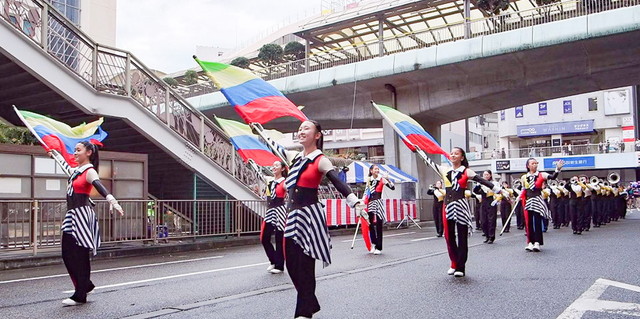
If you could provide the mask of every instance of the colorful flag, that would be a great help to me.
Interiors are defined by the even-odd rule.
[[[247,70],[222,63],[201,61],[194,56],[197,63],[201,66],[205,73],[221,91],[226,98],[236,111],[246,123],[258,123],[263,124],[277,118],[288,116],[294,117],[302,121],[308,120],[307,118],[295,105],[273,86]]]
[[[89,141],[95,144],[101,145],[101,143],[108,135],[100,126],[103,122],[103,117],[87,124],[83,123],[74,127],[39,114],[27,111],[23,111],[15,109],[21,119],[24,123],[39,140],[47,151],[56,150],[61,154],[70,166],[75,167],[78,165],[73,155],[75,151],[76,144],[83,141]]]
[[[449,153],[443,150],[435,139],[427,132],[423,128],[419,123],[412,118],[390,107],[376,104],[372,102],[372,104],[389,123],[393,126],[395,130],[410,150],[415,151],[417,146],[426,153],[435,154],[441,154],[448,158],[449,158]]]
[[[279,160],[279,158],[271,152],[269,148],[260,140],[258,136],[253,134],[251,129],[248,125],[232,120],[215,117],[221,127],[229,136],[234,147],[245,162],[252,158],[259,166],[271,166],[274,162]],[[276,141],[283,138],[283,134],[275,130],[265,130],[265,132],[271,139]]]

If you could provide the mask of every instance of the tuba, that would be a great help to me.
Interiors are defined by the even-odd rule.
[[[620,180],[620,177],[618,173],[616,172],[611,172],[607,177],[609,184],[613,185],[617,184]]]

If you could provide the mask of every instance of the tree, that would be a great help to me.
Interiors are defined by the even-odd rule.
[[[230,62],[231,65],[241,68],[248,69],[250,65],[250,61],[248,58],[244,57],[237,57]]]
[[[500,14],[501,11],[506,11],[509,7],[509,0],[478,0],[477,3],[478,8],[479,8],[492,15],[496,15]],[[544,0],[547,1],[552,1],[550,0]],[[535,0],[538,1],[542,1],[540,0]]]
[[[559,0],[537,0],[535,1],[538,6],[542,6],[557,2],[561,1]]]
[[[178,85],[178,81],[171,77],[166,77],[162,80],[167,84],[172,87],[176,87]]]
[[[283,59],[283,55],[284,51],[280,45],[272,43],[266,44],[261,47],[259,51],[258,58],[260,59],[268,65],[274,65],[280,63]]]
[[[9,126],[0,122],[0,143],[9,144],[33,145],[37,144],[37,140],[27,128],[19,127]]]
[[[198,75],[196,71],[192,70],[187,70],[184,75],[184,78],[185,84],[190,85],[196,84],[197,82]]]
[[[293,41],[288,43],[287,43],[284,48],[284,55],[286,59],[294,61],[297,60],[303,59],[305,56],[305,45],[299,42]]]

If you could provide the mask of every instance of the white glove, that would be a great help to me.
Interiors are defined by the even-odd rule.
[[[109,202],[110,206],[110,211],[112,211],[114,209],[119,212],[121,216],[124,215],[124,210],[112,194],[109,194],[105,197],[108,202]]]
[[[366,210],[365,211],[366,206],[361,202],[359,202],[355,207],[357,215],[366,219],[367,221],[369,216]]]

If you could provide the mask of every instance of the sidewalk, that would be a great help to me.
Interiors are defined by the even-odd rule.
[[[231,247],[260,244],[259,235],[246,235],[239,237],[235,236],[205,237],[193,239],[189,238],[180,240],[172,239],[167,243],[145,244],[139,241],[109,244],[105,244],[98,250],[98,254],[92,257],[93,260],[152,255],[166,254],[180,252],[217,249]],[[33,256],[33,249],[13,250],[0,250],[0,271],[5,270],[61,264],[62,262],[60,245],[50,247],[39,247],[37,255]],[[329,231],[331,236],[354,235],[355,227],[333,229]],[[417,222],[423,228],[433,228],[433,222]],[[385,225],[385,230],[395,230],[398,224],[394,223]],[[406,223],[399,229],[406,229]]]

